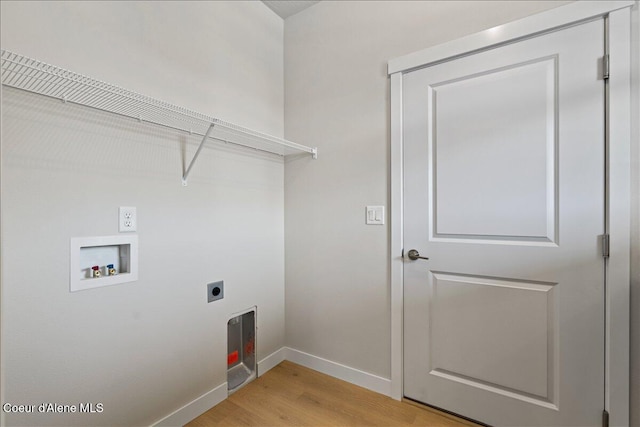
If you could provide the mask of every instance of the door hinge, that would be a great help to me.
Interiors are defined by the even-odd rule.
[[[610,254],[610,235],[605,233],[602,237],[602,254],[604,258],[608,258]]]
[[[608,80],[610,76],[610,59],[609,54],[605,54],[603,58],[603,78],[604,80]]]
[[[603,410],[602,425],[604,427],[609,427],[609,413],[605,410]]]

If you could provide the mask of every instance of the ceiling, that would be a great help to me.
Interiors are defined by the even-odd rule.
[[[306,0],[262,0],[265,5],[267,6],[277,14],[284,19],[300,12],[319,2],[319,0],[314,1]]]

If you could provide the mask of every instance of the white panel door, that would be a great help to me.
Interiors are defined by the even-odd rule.
[[[604,86],[600,64],[604,53],[604,22],[597,20],[408,73],[403,76],[404,203],[404,396],[496,426],[595,426],[601,424],[604,394],[604,264],[600,243],[604,228],[605,200]],[[430,259],[410,260],[406,255],[411,248]]]

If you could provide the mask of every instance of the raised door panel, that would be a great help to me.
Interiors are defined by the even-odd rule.
[[[557,113],[556,82],[557,57],[550,57],[470,75],[430,86],[429,95],[430,141],[433,176],[431,192],[432,214],[434,237],[448,237],[531,240],[553,242],[556,235],[556,123]]]
[[[435,375],[478,388],[554,408],[556,377],[557,324],[555,284],[433,272],[432,281],[430,332],[431,365],[430,374]]]

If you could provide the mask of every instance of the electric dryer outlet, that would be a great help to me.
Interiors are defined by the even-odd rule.
[[[218,300],[223,299],[224,295],[224,281],[218,281],[207,284],[207,289],[208,303]]]

